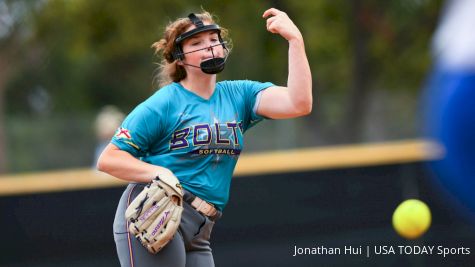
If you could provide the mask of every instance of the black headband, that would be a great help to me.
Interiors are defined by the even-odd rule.
[[[177,45],[181,44],[182,41],[192,36],[205,31],[216,31],[219,33],[221,32],[220,28],[217,24],[204,25],[202,20],[201,20],[193,13],[192,13],[188,15],[188,17],[196,27],[195,29],[186,32],[180,35],[176,38],[175,43]]]

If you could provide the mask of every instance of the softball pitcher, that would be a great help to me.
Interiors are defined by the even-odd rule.
[[[210,14],[206,12],[178,19],[167,26],[162,39],[152,45],[156,52],[163,57],[160,76],[162,87],[149,98],[135,108],[125,119],[110,143],[101,154],[97,166],[102,171],[130,182],[118,204],[113,229],[117,250],[121,266],[175,266],[215,266],[210,245],[210,237],[215,221],[220,218],[228,200],[231,178],[238,158],[243,148],[243,133],[264,118],[280,119],[299,117],[310,113],[312,108],[312,84],[310,68],[306,57],[302,35],[287,14],[272,7],[262,14],[268,31],[280,35],[289,43],[288,58],[289,69],[287,86],[283,87],[267,82],[239,80],[216,82],[216,74],[223,70],[230,51],[226,45],[226,30],[215,24]],[[124,215],[126,208],[148,182],[160,174],[172,172],[176,176],[184,189],[184,208],[179,228],[171,241],[156,254],[150,253],[129,233]]]

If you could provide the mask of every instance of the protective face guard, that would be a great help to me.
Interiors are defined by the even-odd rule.
[[[221,30],[218,25],[214,24],[208,25],[204,25],[203,23],[195,14],[191,13],[188,17],[192,22],[196,28],[180,35],[176,38],[175,43],[175,50],[173,54],[174,59],[179,60],[183,60],[185,54],[192,53],[200,50],[207,49],[220,45],[227,51],[226,42],[223,41],[220,34]],[[192,51],[185,53],[182,52],[181,44],[184,40],[205,31],[217,31],[220,44]],[[199,67],[194,65],[188,64],[184,64],[194,67],[200,68],[204,73],[211,74],[215,74],[220,72],[224,69],[227,56],[227,52],[225,58],[215,57],[213,52],[213,58],[206,60],[201,63]]]

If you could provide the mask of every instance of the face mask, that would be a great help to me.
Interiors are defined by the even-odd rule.
[[[184,65],[200,68],[204,73],[211,74],[215,74],[219,73],[224,69],[228,54],[228,50],[225,46],[225,51],[226,56],[224,58],[218,57],[215,56],[212,49],[214,46],[225,45],[225,42],[211,46],[181,54],[183,55],[207,49],[211,49],[212,55],[213,57],[204,61],[201,62],[199,66],[194,65],[185,63],[183,62]]]
[[[176,60],[183,60],[185,54],[191,53],[202,50],[207,49],[211,49],[213,52],[212,47],[222,45],[226,52],[226,56],[223,58],[219,57],[215,57],[214,52],[212,58],[204,61],[200,63],[200,66],[197,66],[189,64],[183,64],[194,67],[199,68],[205,73],[210,74],[216,74],[220,72],[224,69],[227,58],[229,51],[226,46],[226,42],[223,41],[220,34],[220,29],[218,25],[214,24],[208,25],[204,25],[203,23],[195,14],[191,13],[188,17],[192,22],[196,28],[190,31],[184,33],[177,37],[175,41],[175,50],[173,53],[173,58]],[[220,42],[216,45],[184,53],[181,48],[181,44],[184,40],[204,31],[216,31]]]
[[[200,67],[203,72],[209,74],[215,74],[219,73],[224,70],[226,59],[227,58],[216,58],[214,57],[205,61],[201,62]]]

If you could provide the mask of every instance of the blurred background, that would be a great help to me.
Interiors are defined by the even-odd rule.
[[[438,118],[442,101],[453,97],[441,93],[436,100],[427,97],[432,91],[427,88],[448,84],[453,80],[440,80],[448,68],[438,60],[434,46],[435,33],[448,13],[457,18],[464,9],[465,18],[475,16],[473,0],[397,0],[389,1],[367,0],[242,0],[214,1],[114,0],[0,0],[0,210],[4,219],[0,220],[0,229],[8,229],[0,241],[0,266],[118,266],[112,234],[112,221],[124,184],[93,171],[96,158],[124,116],[159,88],[152,82],[160,59],[153,54],[151,44],[160,38],[166,24],[176,18],[204,9],[216,15],[218,23],[229,30],[233,48],[225,70],[217,79],[249,79],[285,85],[287,77],[287,44],[285,40],[266,31],[262,12],[272,6],[284,10],[302,31],[313,75],[314,105],[312,114],[303,118],[288,120],[267,120],[252,129],[246,136],[246,150],[237,169],[225,215],[215,226],[212,243],[217,266],[453,266],[475,266],[474,133],[466,130],[475,126],[473,109],[452,115],[464,119],[464,124],[450,125]],[[382,255],[369,259],[359,256],[312,256],[292,257],[294,247],[347,247],[394,245],[462,247],[471,248],[471,254],[450,256]],[[432,226],[420,240],[406,240],[396,234],[391,225],[391,216],[398,204],[409,198],[419,198],[427,203],[432,213]],[[427,135],[436,139],[443,128],[466,133],[464,138],[444,132],[441,140],[450,161],[440,160],[440,155],[425,149]],[[439,35],[439,48],[453,39],[451,30],[459,36],[472,36],[473,21],[453,21],[450,29]],[[472,153],[464,156],[463,165],[454,164],[461,158],[445,142],[445,137],[457,141],[456,147]],[[423,117],[424,105],[437,123],[427,134],[428,117]],[[451,106],[474,106],[472,93]],[[456,12],[448,12],[445,4],[450,3],[471,3],[467,9],[461,4]],[[461,41],[470,51],[475,43]],[[475,65],[475,58],[460,54],[466,59]],[[454,168],[462,171],[450,173]]]
[[[270,5],[285,10],[300,28],[306,41],[306,49],[313,75],[315,104],[314,110],[310,116],[296,120],[266,121],[247,135],[246,152],[414,138],[419,136],[418,100],[423,83],[430,66],[430,39],[436,27],[442,4],[441,0],[398,0],[389,2],[372,0],[334,1],[315,0],[289,1],[285,0],[263,1],[179,1],[145,0],[138,2],[123,0],[111,1],[65,0],[0,0],[0,173],[11,173],[88,166],[94,162],[94,151],[98,141],[94,124],[97,115],[104,106],[113,105],[125,114],[157,90],[152,81],[159,60],[149,46],[160,37],[166,24],[173,19],[204,8],[217,15],[219,24],[229,29],[234,48],[224,71],[217,79],[249,79],[285,85],[287,76],[287,45],[285,40],[266,31],[265,20],[260,17]]]

